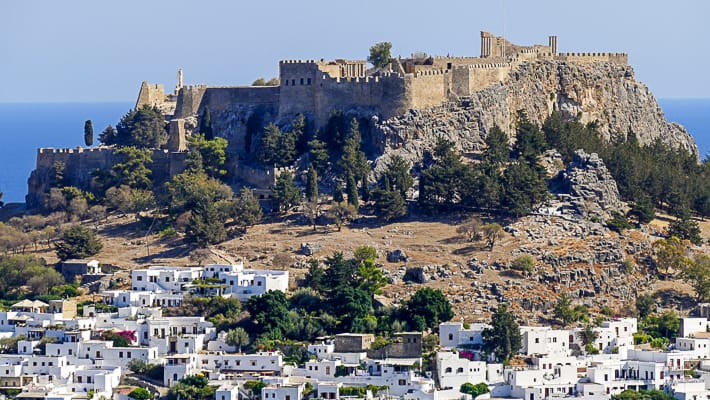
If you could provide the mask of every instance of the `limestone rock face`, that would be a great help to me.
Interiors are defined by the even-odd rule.
[[[522,64],[511,72],[504,82],[491,85],[472,94],[439,106],[424,110],[413,110],[401,116],[377,122],[375,126],[375,137],[382,153],[381,161],[385,161],[393,154],[398,154],[414,164],[422,158],[425,150],[432,148],[439,136],[454,141],[463,152],[480,150],[488,131],[496,124],[512,136],[514,132],[515,117],[518,110],[525,110],[530,120],[541,125],[554,109],[567,120],[579,116],[584,123],[598,121],[600,132],[607,140],[634,132],[641,144],[648,145],[659,139],[673,147],[686,149],[697,154],[697,146],[687,131],[679,124],[667,122],[655,98],[646,86],[635,80],[633,68],[629,66],[604,62],[586,63],[574,63],[559,61],[532,61]],[[374,170],[376,175],[380,173],[385,163],[378,161]]]
[[[579,214],[586,216],[595,216],[608,218],[612,212],[621,211],[623,205],[620,199],[616,183],[602,160],[596,153],[588,154],[582,150],[575,151],[574,159],[561,174],[562,185],[570,195],[570,202]]]

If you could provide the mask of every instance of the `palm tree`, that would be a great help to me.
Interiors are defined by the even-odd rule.
[[[239,353],[241,353],[242,346],[249,345],[249,336],[247,332],[241,327],[237,327],[227,332],[225,340],[226,344],[237,347]]]
[[[597,339],[599,335],[598,332],[596,332],[592,326],[588,324],[579,332],[580,338],[582,342],[585,346],[592,343]]]

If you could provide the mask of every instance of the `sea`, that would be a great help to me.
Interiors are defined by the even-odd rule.
[[[98,143],[98,135],[109,124],[116,125],[120,119],[135,103],[128,102],[92,103],[0,103],[0,191],[4,194],[2,200],[7,203],[12,202],[23,202],[27,191],[27,179],[35,166],[37,149],[41,147],[66,148],[84,147],[83,131],[84,121],[91,119],[94,129],[94,144]],[[695,139],[703,159],[710,154],[710,99],[661,99],[659,102],[668,120],[677,122],[685,126]]]

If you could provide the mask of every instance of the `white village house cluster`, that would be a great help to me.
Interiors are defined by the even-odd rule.
[[[265,385],[261,392],[261,400],[301,400],[307,387],[313,391],[312,398],[340,399],[345,387],[379,387],[378,393],[367,392],[366,397],[442,400],[472,398],[460,392],[463,383],[486,384],[490,392],[477,398],[511,398],[530,400],[568,397],[603,399],[627,389],[660,389],[672,394],[679,400],[710,398],[710,374],[702,371],[710,356],[710,323],[706,317],[681,319],[680,336],[665,351],[635,347],[633,335],[637,330],[636,318],[611,319],[594,328],[596,337],[590,346],[599,354],[587,354],[581,344],[581,328],[559,329],[543,326],[521,326],[522,353],[528,360],[525,366],[501,364],[492,359],[481,360],[482,331],[489,325],[446,322],[439,325],[439,347],[435,354],[435,372],[422,372],[422,332],[404,332],[395,334],[384,347],[373,347],[374,334],[345,333],[319,339],[306,347],[312,357],[302,365],[288,364],[278,350],[241,354],[225,340],[226,332],[219,332],[212,323],[195,316],[163,317],[162,307],[180,306],[185,296],[229,296],[244,300],[271,290],[287,291],[289,272],[246,269],[239,264],[195,267],[174,267],[156,266],[132,271],[131,290],[102,291],[102,302],[114,306],[111,312],[102,312],[100,307],[85,304],[79,316],[74,300],[54,300],[47,304],[40,301],[23,300],[0,314],[0,337],[22,337],[17,346],[17,354],[0,354],[0,388],[22,390],[16,398],[61,400],[104,396],[116,399],[128,399],[127,394],[117,389],[134,359],[164,367],[162,382],[145,383],[152,388],[159,383],[169,388],[185,377],[199,374],[208,378],[210,385],[218,386],[214,400],[239,400],[251,395],[244,385],[247,381],[262,381]],[[101,332],[131,332],[129,346],[116,348],[111,340],[101,340]],[[222,284],[209,286],[207,291],[197,283],[209,280]],[[86,262],[88,270],[96,269],[97,262]],[[697,366],[693,374],[686,373]]]

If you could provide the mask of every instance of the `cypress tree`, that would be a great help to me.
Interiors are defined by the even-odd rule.
[[[206,140],[213,140],[214,138],[213,129],[212,131],[211,114],[209,108],[205,106],[205,110],[203,114],[202,118],[200,122],[200,127],[201,133],[203,133]]]
[[[362,177],[362,197],[363,201],[367,202],[370,201],[371,195],[370,189],[366,177]]]
[[[346,184],[346,190],[348,197],[348,204],[350,204],[357,208],[359,204],[358,201],[358,197],[357,184],[354,177],[352,173],[348,173]]]
[[[337,203],[341,203],[344,201],[344,197],[342,187],[340,183],[336,183],[335,190],[334,188],[333,195],[333,201]]]
[[[307,177],[306,193],[306,197],[308,200],[313,202],[318,200],[318,181],[317,172],[313,165],[309,165]]]
[[[93,141],[94,135],[92,121],[90,120],[86,120],[84,126],[84,140],[85,144],[89,147],[93,145]]]

